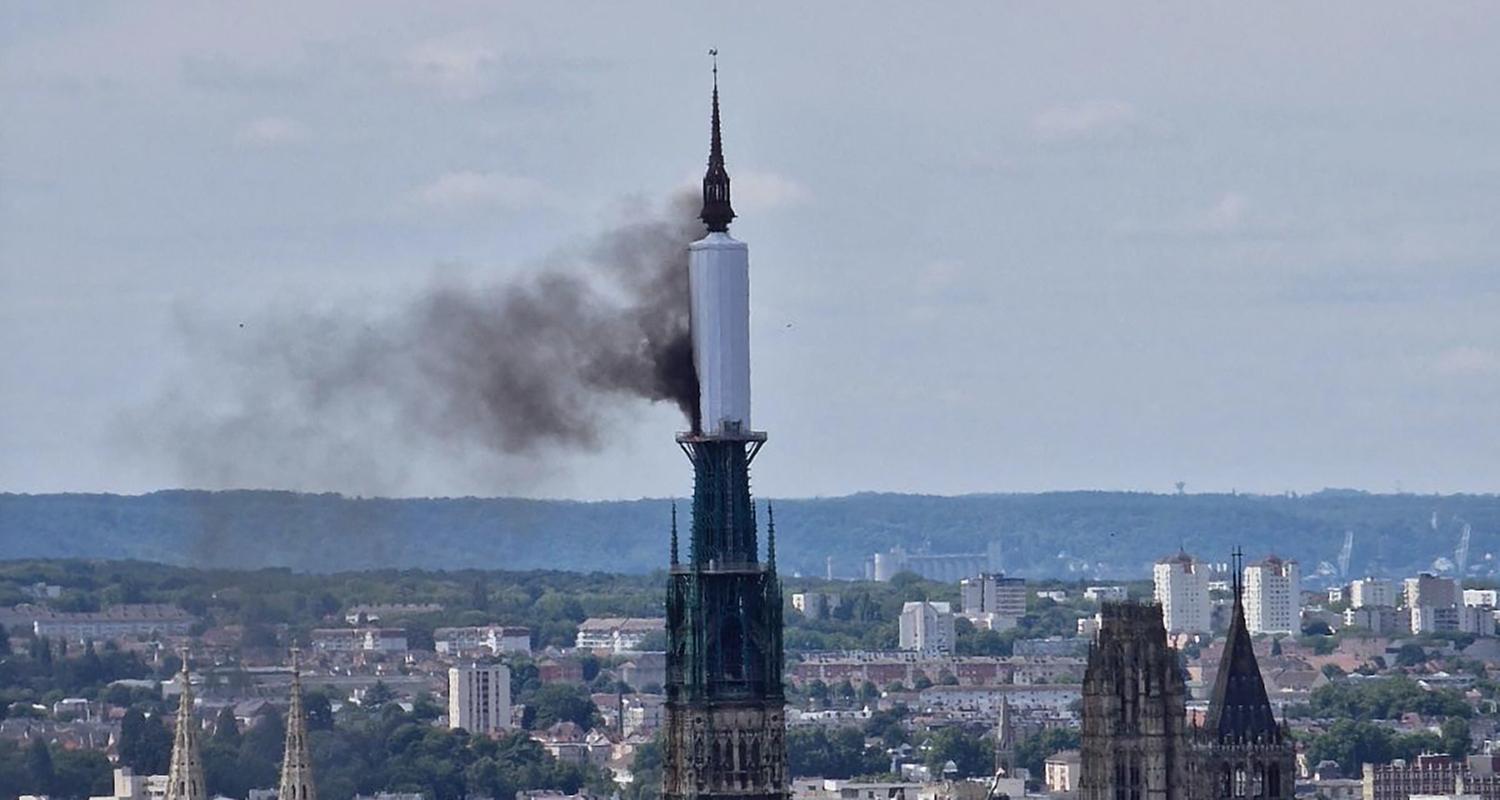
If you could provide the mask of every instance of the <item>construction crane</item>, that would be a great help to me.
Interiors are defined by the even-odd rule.
[[[1337,559],[1337,564],[1340,576],[1348,579],[1354,539],[1354,532],[1351,530],[1346,530],[1344,542]]]
[[[1454,559],[1457,573],[1461,576],[1465,574],[1469,558],[1471,537],[1471,524],[1464,522],[1459,542],[1455,550],[1455,557]]]

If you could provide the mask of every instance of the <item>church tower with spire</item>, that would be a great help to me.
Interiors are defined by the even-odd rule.
[[[292,680],[289,709],[287,714],[285,747],[278,792],[278,800],[316,800],[317,795],[312,772],[312,764],[307,737],[306,719],[300,679],[299,652],[295,647],[292,651]]]
[[[183,650],[180,677],[182,689],[175,725],[174,740],[170,762],[166,800],[207,800],[199,743],[200,728],[194,713],[194,699],[191,686],[187,652]]]
[[[693,430],[677,437],[695,472],[687,560],[679,562],[674,511],[667,607],[666,737],[662,794],[665,799],[731,798],[739,800],[785,800],[788,795],[784,712],[781,589],[775,566],[774,522],[769,506],[766,559],[760,558],[755,508],[749,490],[749,466],[767,438],[750,424],[749,303],[748,247],[727,233],[734,216],[724,156],[715,66],[709,162],[703,182],[702,218],[707,236],[689,246],[689,277],[694,365],[700,382],[699,414]]]
[[[1237,800],[1241,799],[1288,800],[1295,795],[1295,747],[1284,727],[1276,721],[1254,651],[1243,607],[1242,555],[1237,549],[1233,556],[1233,615],[1217,672],[1205,724],[1194,732],[1194,800]]]

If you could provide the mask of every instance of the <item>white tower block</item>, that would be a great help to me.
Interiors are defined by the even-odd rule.
[[[689,270],[693,356],[700,384],[701,434],[707,436],[742,436],[751,433],[749,333],[749,269],[747,245],[724,232],[711,232],[704,238],[690,245]]]

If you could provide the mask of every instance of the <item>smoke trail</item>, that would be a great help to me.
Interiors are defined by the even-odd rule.
[[[401,464],[372,464],[373,453],[401,449],[527,457],[528,464],[557,449],[594,449],[604,444],[607,421],[633,400],[674,403],[696,429],[698,383],[691,355],[686,263],[688,243],[703,235],[691,198],[678,198],[664,215],[645,218],[608,232],[566,263],[519,281],[496,285],[438,284],[391,312],[378,314],[275,309],[233,336],[189,330],[190,378],[137,420],[134,441],[168,447],[190,484],[202,486],[289,485],[293,488],[359,487],[385,492],[402,485]]]

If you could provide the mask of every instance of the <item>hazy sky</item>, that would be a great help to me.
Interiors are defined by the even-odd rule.
[[[310,452],[275,469],[192,470],[148,440],[161,398],[218,382],[196,351],[287,313],[391,307],[438,280],[510,280],[698,178],[707,150],[708,46],[721,49],[727,154],[740,216],[733,233],[752,245],[755,420],[772,438],[757,464],[756,491],[784,497],[888,489],[945,493],[1083,488],[1298,491],[1334,486],[1417,491],[1500,491],[1500,7],[1492,3],[785,4],[706,13],[707,5],[450,3],[3,3],[0,22],[0,490],[29,492],[238,485],[399,494],[519,494],[594,498],[687,493],[691,472],[670,438],[682,422],[668,406],[624,408],[601,451],[501,464],[373,435],[358,452],[369,473],[318,470],[330,454]]]

